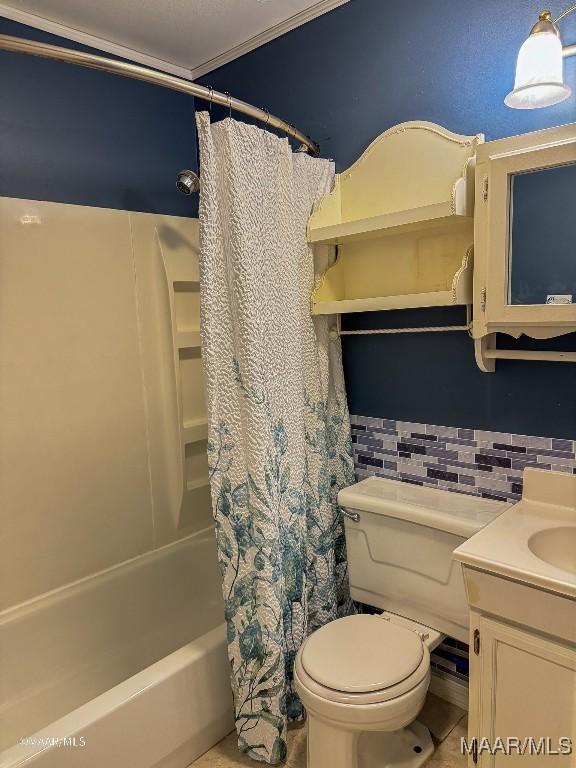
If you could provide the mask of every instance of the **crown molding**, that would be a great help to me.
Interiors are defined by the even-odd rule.
[[[191,70],[192,77],[195,79],[209,73],[222,66],[306,23],[332,10],[349,2],[349,0],[322,0],[309,8],[302,11],[257,35],[243,43],[207,61]]]
[[[35,14],[15,8],[0,2],[0,16],[63,38],[157,70],[189,80],[193,80],[214,70],[296,28],[336,8],[349,2],[349,0],[322,0],[309,8],[251,38],[245,42],[199,65],[191,70],[145,53],[45,18]]]
[[[127,60],[148,67],[188,80],[193,80],[190,70],[150,55],[110,41],[104,38],[93,35],[31,13],[12,7],[0,2],[0,16],[40,30]]]

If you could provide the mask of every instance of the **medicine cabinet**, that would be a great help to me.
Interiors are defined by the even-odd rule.
[[[333,191],[324,198],[309,220],[308,239],[311,243],[337,246],[337,258],[321,278],[312,297],[311,314],[327,314],[460,304],[464,305],[472,303],[472,264],[475,154],[483,139],[483,135],[466,136],[453,133],[433,123],[417,121],[400,124],[381,134],[368,148],[353,166],[336,177]]]
[[[576,353],[496,349],[496,332],[518,337],[523,334],[533,338],[545,339],[576,331],[576,124],[563,126],[486,143],[478,148],[476,172],[474,299],[473,335],[475,339],[477,362],[484,371],[493,371],[497,357],[576,361]]]

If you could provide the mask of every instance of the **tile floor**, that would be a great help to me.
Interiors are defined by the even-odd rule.
[[[437,746],[435,753],[426,764],[426,768],[466,768],[466,757],[460,753],[460,738],[466,735],[466,714],[463,710],[440,699],[430,693],[419,719],[426,724],[432,733]],[[235,732],[225,738],[193,763],[189,768],[254,768],[256,763],[238,752],[236,744],[236,736]],[[284,768],[306,768],[306,728],[300,725],[290,727],[288,737],[288,757]]]

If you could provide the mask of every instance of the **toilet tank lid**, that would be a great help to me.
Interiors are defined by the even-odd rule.
[[[369,512],[407,521],[468,538],[478,531],[510,507],[510,503],[445,490],[433,487],[420,486],[378,477],[371,477],[341,490],[338,495],[338,502],[341,507],[360,512]]]

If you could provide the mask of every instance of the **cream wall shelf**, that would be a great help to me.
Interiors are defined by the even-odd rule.
[[[334,190],[323,199],[309,220],[308,239],[311,243],[337,246],[337,258],[320,279],[312,298],[312,314],[330,314],[471,303],[474,188],[474,160],[477,146],[483,142],[483,135],[461,136],[429,122],[408,122],[392,128],[379,136],[351,168],[336,177]]]
[[[462,223],[470,223],[473,219],[467,216],[464,210],[455,212],[451,202],[443,202],[419,207],[408,210],[394,212],[351,222],[318,227],[309,230],[309,240],[313,243],[335,244],[380,238],[397,234],[432,229],[438,229],[455,222],[455,217],[459,217]]]

